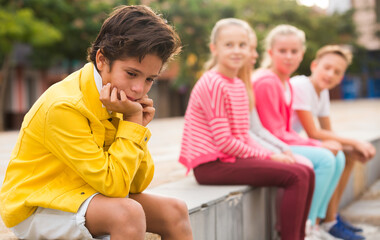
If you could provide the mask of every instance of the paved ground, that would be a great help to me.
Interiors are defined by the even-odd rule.
[[[185,176],[185,169],[177,161],[178,158],[183,124],[183,117],[178,118],[156,119],[149,124],[152,133],[152,137],[149,143],[149,147],[156,165],[155,175],[150,187],[153,187],[168,182],[177,180]],[[354,136],[358,139],[367,140],[372,140],[380,137],[380,99],[374,100],[344,101],[337,101],[333,102],[331,110],[332,114],[332,123],[335,131],[344,136]],[[358,223],[365,227],[367,239],[371,240],[380,239],[380,204],[380,181],[378,187],[371,190],[368,194],[372,194],[372,205],[364,204],[360,204],[360,209],[369,211],[376,210],[378,214],[378,228],[367,224],[369,223],[359,219]],[[0,133],[0,186],[3,180],[6,167],[9,159],[10,153],[16,142],[18,131]],[[3,224],[0,219],[0,240],[7,239],[14,239],[12,234]],[[357,200],[358,204],[362,199]]]

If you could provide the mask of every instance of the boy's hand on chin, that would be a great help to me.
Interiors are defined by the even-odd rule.
[[[155,113],[155,109],[153,106],[153,100],[148,97],[148,95],[145,95],[145,96],[138,100],[136,102],[140,103],[143,109],[142,108],[143,116],[143,126],[147,126],[147,125],[153,118]]]
[[[115,87],[111,90],[111,84],[109,83],[102,87],[100,94],[100,100],[107,110],[114,112],[123,113],[123,120],[137,123],[143,126],[143,106],[136,101],[132,101],[128,99],[124,91],[122,89],[118,95],[118,93]]]

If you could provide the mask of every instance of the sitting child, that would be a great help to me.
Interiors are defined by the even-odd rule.
[[[346,164],[336,189],[330,201],[324,222],[322,225],[330,234],[338,238],[349,239],[362,239],[364,238],[356,233],[361,231],[361,230],[343,221],[337,214],[340,200],[348,181],[356,160],[365,162],[372,158],[375,154],[375,149],[370,143],[361,141],[354,139],[342,137],[332,131],[329,114],[330,105],[329,90],[341,83],[345,72],[352,59],[352,55],[348,50],[336,45],[328,45],[323,47],[317,52],[316,57],[311,64],[311,76],[294,76],[290,81],[294,91],[294,97],[293,108],[295,111],[293,124],[293,128],[298,131],[304,129],[308,137],[321,140],[333,140],[344,146],[343,149],[346,156]],[[318,118],[320,127],[317,127],[314,121],[314,117]]]
[[[151,135],[147,125],[153,118],[155,111],[152,100],[147,95],[154,80],[160,72],[164,63],[180,50],[180,40],[170,25],[146,6],[122,6],[115,10],[104,23],[99,34],[88,53],[89,63],[60,82],[49,88],[37,101],[26,115],[22,125],[17,143],[13,151],[0,194],[1,216],[6,226],[11,228],[17,237],[23,239],[91,239],[105,235],[110,235],[111,239],[144,239],[146,231],[157,233],[164,239],[192,239],[188,210],[183,202],[170,198],[141,193],[151,182],[154,171],[153,161],[147,147],[147,143]]]

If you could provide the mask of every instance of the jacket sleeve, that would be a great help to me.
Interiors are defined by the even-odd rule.
[[[213,89],[204,88],[200,96],[202,100],[206,117],[210,125],[214,140],[219,151],[227,155],[241,158],[256,157],[263,159],[269,159],[272,153],[270,151],[251,141],[245,142],[239,139],[235,138],[232,134],[227,114],[227,107],[228,105],[224,86],[221,84],[215,84]],[[247,139],[249,139],[248,130],[247,132]]]
[[[145,150],[150,136],[150,131],[146,128],[136,123],[121,121],[117,130],[115,140],[107,151],[103,151],[103,146],[98,146],[94,139],[94,134],[89,124],[89,120],[69,103],[60,103],[50,107],[46,117],[44,139],[45,146],[59,159],[72,169],[97,191],[106,196],[113,197],[126,197],[130,190],[132,180],[137,184],[132,185],[136,192],[145,188],[137,185],[141,184],[145,186],[149,180],[140,180],[147,175],[144,171],[152,171],[151,163],[150,154],[148,157]],[[146,170],[139,168],[143,160],[143,165]],[[148,177],[152,177],[153,173],[148,173]]]
[[[285,104],[280,96],[282,93],[280,89],[279,89],[268,81],[262,80],[254,83],[254,92],[256,97],[257,109],[260,119],[264,127],[270,131],[276,137],[287,144],[292,145],[299,145],[320,146],[320,142],[316,140],[312,139],[307,139],[303,138],[291,128],[288,132],[287,127],[287,121],[289,120],[284,118],[280,111],[281,107],[281,104]]]
[[[132,193],[140,193],[146,189],[152,180],[153,179],[154,171],[154,166],[152,158],[150,153],[147,149],[146,152],[143,159],[142,159],[141,163],[131,184],[130,191]]]

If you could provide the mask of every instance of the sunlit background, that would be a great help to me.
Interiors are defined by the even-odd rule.
[[[326,9],[329,7],[329,0],[298,0],[298,4],[299,3],[306,6],[310,7],[313,6],[317,6],[321,8]]]
[[[0,130],[19,129],[24,115],[36,100],[46,89],[86,63],[86,50],[97,34],[102,22],[113,7],[122,4],[145,4],[160,12],[174,25],[180,36],[184,47],[181,53],[160,76],[152,88],[150,95],[157,106],[155,118],[178,116],[183,115],[187,105],[189,94],[195,82],[203,73],[203,66],[209,56],[209,34],[215,22],[221,18],[234,17],[244,19],[255,29],[258,39],[259,58],[256,64],[258,68],[264,51],[262,41],[270,29],[279,24],[291,24],[305,31],[307,42],[307,48],[302,63],[295,74],[310,75],[310,63],[321,46],[328,44],[339,44],[347,46],[354,51],[354,58],[341,85],[330,92],[331,99],[351,99],[380,97],[380,0],[365,1],[361,0],[181,0],[110,0],[104,1],[82,0],[78,1],[68,0],[53,1],[39,0],[18,0],[16,1],[0,1],[0,20],[1,24],[0,41]]]

